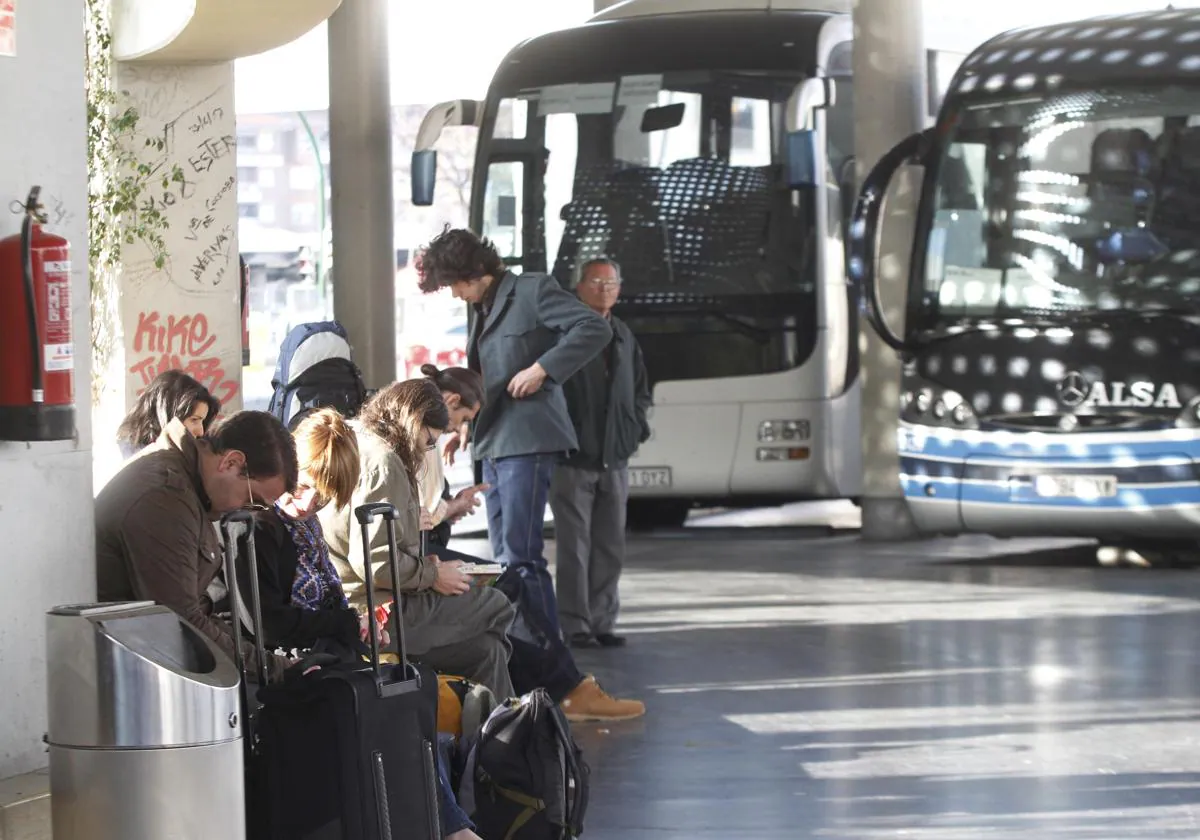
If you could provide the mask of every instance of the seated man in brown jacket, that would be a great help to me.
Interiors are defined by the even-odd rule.
[[[228,655],[234,654],[230,626],[215,615],[207,589],[222,568],[222,549],[213,523],[226,513],[242,508],[264,508],[296,485],[298,468],[294,441],[284,426],[270,414],[245,410],[228,417],[204,439],[195,440],[178,419],[171,420],[158,440],[125,465],[96,498],[96,543],[98,595],[100,601],[149,600],[166,605],[215,641]],[[273,656],[268,668],[275,677],[281,672],[286,661]],[[252,648],[246,647],[253,668]]]

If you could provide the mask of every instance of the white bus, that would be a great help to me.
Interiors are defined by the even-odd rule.
[[[863,185],[853,230],[851,274],[861,281],[872,324],[904,360],[899,441],[902,486],[917,525],[926,532],[1097,537],[1115,546],[1193,548],[1200,529],[1200,326],[1200,10],[1168,9],[1015,30],[983,44],[966,59],[945,98],[935,128],[905,140],[879,162]],[[893,174],[906,162],[923,165],[925,172],[902,329],[894,329],[881,314],[875,268],[881,202]]]
[[[413,160],[413,203],[431,204],[436,176],[436,141],[445,125],[476,125],[480,132],[471,199],[470,226],[493,241],[515,271],[548,272],[569,287],[575,267],[595,256],[618,261],[625,282],[616,312],[633,330],[644,352],[653,389],[652,436],[630,462],[630,521],[634,526],[680,524],[694,504],[746,506],[809,499],[857,498],[861,482],[856,305],[845,275],[844,227],[854,196],[849,4],[802,0],[754,0],[732,3],[630,0],[604,11],[582,26],[530,39],[510,52],[494,75],[486,101],[446,102],[429,111],[418,138]]]

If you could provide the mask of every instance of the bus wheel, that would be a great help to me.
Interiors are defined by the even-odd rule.
[[[632,531],[648,531],[665,528],[678,528],[684,526],[690,506],[687,500],[668,499],[629,499],[627,506],[627,528]]]

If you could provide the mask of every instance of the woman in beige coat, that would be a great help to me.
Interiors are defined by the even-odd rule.
[[[331,559],[342,580],[344,591],[352,606],[365,610],[368,574],[360,529],[353,517],[353,510],[363,504],[387,501],[398,509],[399,587],[403,593],[403,610],[407,652],[415,659],[439,671],[463,676],[487,686],[501,699],[514,694],[506,665],[511,650],[506,634],[514,615],[512,606],[502,594],[488,587],[474,586],[456,562],[443,562],[435,555],[421,556],[417,478],[428,446],[434,446],[450,420],[440,390],[426,379],[394,383],[372,396],[352,425],[358,437],[362,473],[349,504],[339,508],[327,507],[319,515]],[[384,603],[389,598],[390,582],[386,527],[380,519],[370,526],[370,579],[376,589],[376,603]]]

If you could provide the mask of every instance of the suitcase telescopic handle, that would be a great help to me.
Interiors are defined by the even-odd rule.
[[[247,562],[251,592],[249,608],[255,647],[258,683],[260,687],[267,685],[267,667],[254,535],[254,517],[251,512],[238,510],[225,515],[221,521],[225,559],[225,575],[232,613],[231,628],[235,663],[241,678],[242,690],[242,717],[245,722],[247,742],[254,748],[253,725],[254,708],[247,684],[249,676],[242,647],[243,639],[240,610],[241,601],[238,574],[238,538],[244,534],[247,546]]]
[[[376,517],[380,517],[393,522],[398,521],[399,513],[395,506],[389,503],[371,503],[358,506],[354,512],[360,526],[368,526]]]
[[[384,520],[387,533],[388,557],[393,603],[391,614],[393,619],[394,635],[402,673],[406,680],[409,672],[402,615],[402,597],[398,587],[399,571],[396,526],[400,514],[394,506],[388,503],[372,503],[357,507],[353,512],[361,526],[369,635],[371,662],[378,690],[381,695],[389,694],[391,686],[385,684],[380,661],[378,622],[375,609],[374,582],[371,559],[371,539],[368,526],[378,517]]]

